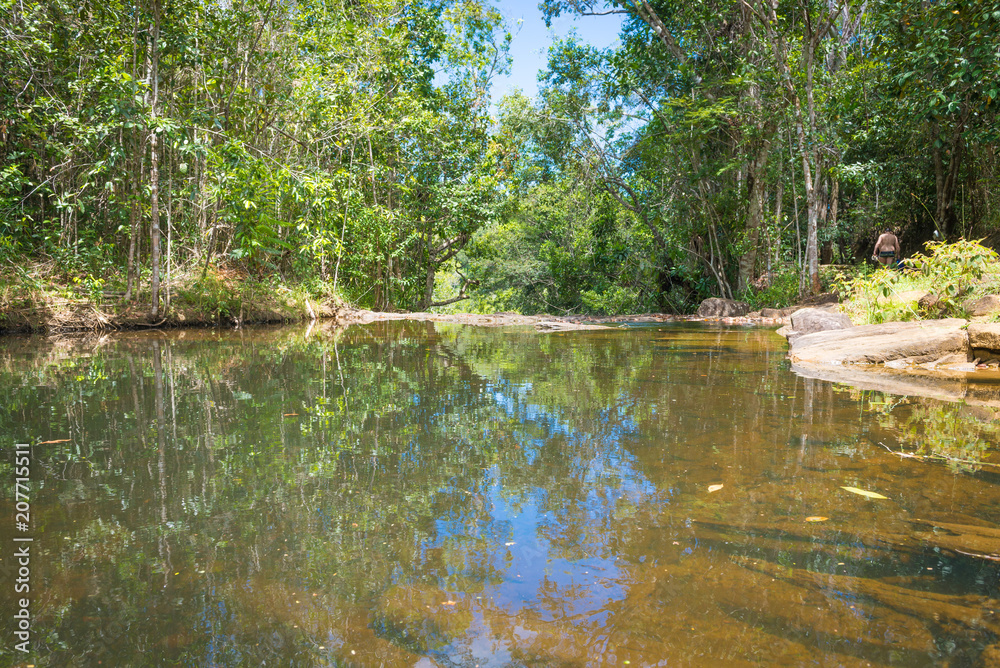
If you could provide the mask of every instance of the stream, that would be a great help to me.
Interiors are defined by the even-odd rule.
[[[1000,526],[999,409],[860,389],[795,375],[786,359],[786,343],[770,329],[687,323],[539,334],[532,329],[399,321],[359,325],[131,333],[53,338],[0,338],[0,604],[4,630],[0,665],[71,666],[995,666],[1000,664]],[[30,653],[17,650],[16,549],[30,545]],[[31,453],[27,487],[17,487],[17,454]],[[27,489],[30,518],[18,518],[18,490]],[[932,452],[948,459],[928,460],[896,454]]]

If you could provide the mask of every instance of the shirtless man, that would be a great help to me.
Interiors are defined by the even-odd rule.
[[[900,253],[900,248],[898,239],[891,231],[885,230],[879,237],[876,243],[873,253],[873,258],[884,266],[888,266],[895,263],[896,259]]]

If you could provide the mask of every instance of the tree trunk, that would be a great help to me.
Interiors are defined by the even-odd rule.
[[[964,120],[957,124],[948,142],[948,165],[944,166],[942,153],[940,148],[935,147],[933,152],[935,171],[936,201],[936,208],[935,217],[940,232],[946,239],[955,228],[957,220],[954,204],[958,188],[959,174],[964,154],[964,143],[962,135]]]
[[[130,234],[127,265],[126,291],[124,297],[125,302],[131,301],[137,280],[136,273],[136,258],[137,242],[139,231],[139,199],[141,190],[139,184],[143,171],[142,159],[137,157],[133,159],[133,166],[131,173],[130,221]],[[133,135],[133,146],[140,143]]]
[[[765,174],[771,140],[768,136],[762,141],[754,158],[748,166],[747,178],[751,181],[749,189],[749,203],[746,228],[747,242],[747,250],[740,259],[739,266],[738,289],[742,291],[746,289],[754,279],[757,260],[760,230],[762,224],[764,192],[766,183]]]
[[[821,250],[821,264],[832,264],[833,260],[834,243],[833,238],[836,232],[838,208],[839,188],[839,182],[832,174],[827,180],[823,193],[825,202],[823,206],[823,226],[827,231],[826,235],[827,239],[824,243]]]
[[[424,297],[420,306],[421,310],[427,310],[433,302],[433,296],[436,272],[433,262],[428,262],[426,271]]]
[[[160,276],[159,272],[160,256],[160,238],[158,196],[159,186],[158,181],[157,130],[156,125],[158,97],[158,40],[160,25],[160,9],[158,0],[153,0],[154,20],[151,41],[151,72],[152,94],[150,145],[151,161],[150,165],[151,209],[151,245],[150,249],[151,265],[151,308],[150,317],[154,320],[159,317],[159,298]]]

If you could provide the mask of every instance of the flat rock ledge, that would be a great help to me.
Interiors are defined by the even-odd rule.
[[[961,318],[928,321],[887,323],[821,331],[802,335],[790,341],[789,357],[793,363],[825,365],[845,364],[926,363],[956,356],[968,357],[970,349],[967,328],[970,324]]]
[[[859,388],[912,396],[920,396],[1000,408],[1000,323],[970,323],[962,319],[888,323],[805,334],[789,341],[789,357],[793,371],[803,377],[847,384]]]

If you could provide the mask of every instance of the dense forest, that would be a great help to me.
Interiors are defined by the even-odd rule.
[[[491,98],[491,82],[509,66],[510,29],[496,8],[480,0],[376,0],[301,2],[294,0],[0,1],[0,290],[44,280],[81,285],[94,297],[145,306],[155,320],[170,306],[161,293],[222,270],[271,287],[288,282],[374,309],[451,308],[565,313],[685,312],[710,295],[776,304],[821,289],[819,266],[865,262],[879,231],[898,229],[906,255],[931,237],[1000,239],[1000,205],[997,109],[1000,95],[1000,1],[836,0],[545,0],[540,6],[547,20],[563,15],[625,14],[618,42],[603,51],[572,37],[553,43],[537,97]]]

